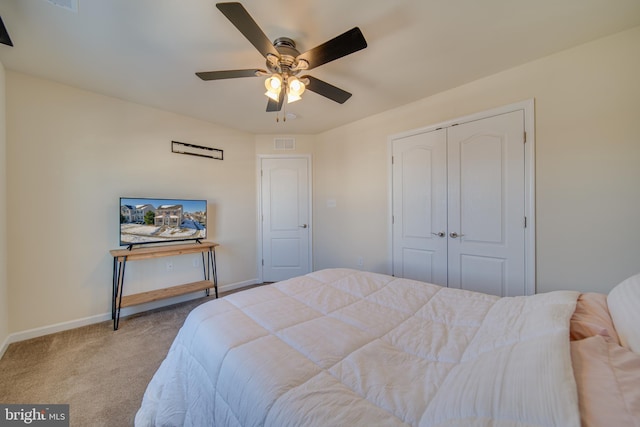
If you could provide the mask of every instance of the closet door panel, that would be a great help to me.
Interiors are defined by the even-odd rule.
[[[505,275],[506,271],[506,262],[504,258],[495,258],[483,256],[460,254],[460,279],[461,287],[468,290],[501,296],[506,294],[506,289],[507,281]]]
[[[506,296],[524,295],[525,274],[524,265],[524,118],[521,110],[455,126],[448,129],[448,179],[449,183],[448,202],[449,227],[448,258],[448,286]]]
[[[398,277],[403,277],[447,286],[446,214],[446,132],[444,129],[410,136],[393,141],[393,274]]]
[[[439,270],[446,270],[446,265],[444,268],[437,265],[438,259],[438,254],[436,251],[424,249],[417,249],[405,247],[402,251],[401,258],[402,277],[415,280],[425,281],[430,283],[434,283],[438,281],[437,275]],[[437,283],[441,285],[442,283]]]
[[[459,150],[460,175],[459,179],[460,209],[460,230],[464,230],[465,242],[477,242],[504,244],[503,222],[505,206],[504,205],[504,149],[505,149],[501,135],[489,134],[481,138],[471,138],[460,143]]]

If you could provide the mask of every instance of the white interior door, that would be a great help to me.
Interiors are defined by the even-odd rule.
[[[503,296],[525,295],[525,184],[524,119],[522,110],[448,127],[448,197],[449,237],[448,242],[449,286]]]
[[[441,129],[394,140],[393,148],[393,271],[396,276],[447,286],[447,214],[446,129]]]
[[[398,138],[392,141],[393,164],[392,169],[392,251],[394,275],[459,288],[503,296],[526,295],[525,169],[524,118],[523,110],[516,110]]]
[[[262,229],[262,260],[263,282],[274,282],[309,273],[311,268],[310,255],[310,187],[309,158],[261,158],[261,197]]]

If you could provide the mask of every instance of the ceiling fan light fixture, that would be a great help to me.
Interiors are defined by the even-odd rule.
[[[281,87],[282,87],[282,78],[279,74],[274,74],[270,76],[265,80],[265,86],[268,91],[277,93],[279,92]]]
[[[265,93],[266,96],[272,99],[277,102],[279,101],[279,97],[282,86],[282,78],[279,74],[274,74],[270,76],[265,80],[265,86],[267,90]]]
[[[265,94],[268,97],[277,102],[279,101],[279,90],[278,92],[266,91]]]
[[[288,81],[289,91],[289,93],[293,93],[299,96],[305,91],[305,86],[303,82],[297,78],[295,77],[290,77]]]
[[[287,102],[290,103],[300,100],[302,98],[298,95],[292,94],[293,93],[288,93],[287,96]]]
[[[305,86],[303,82],[294,76],[293,76],[288,79],[287,86],[288,84],[287,99],[288,103],[294,102],[300,100],[302,94],[305,90]]]

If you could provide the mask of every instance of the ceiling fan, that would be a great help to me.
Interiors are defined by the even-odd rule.
[[[266,110],[268,112],[280,111],[286,99],[287,103],[299,100],[302,93],[307,89],[341,104],[347,101],[352,94],[337,87],[309,75],[297,76],[303,71],[309,70],[345,56],[367,47],[367,43],[360,29],[356,27],[322,44],[303,53],[298,52],[294,41],[286,37],[279,37],[272,44],[264,33],[241,4],[237,2],[216,3],[216,6],[227,18],[254,46],[265,57],[267,70],[259,69],[251,69],[197,72],[197,76],[206,81],[246,77],[267,77],[265,85],[269,99]]]

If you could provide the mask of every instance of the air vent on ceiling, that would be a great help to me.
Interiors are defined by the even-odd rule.
[[[293,138],[275,138],[274,141],[274,149],[277,150],[294,150],[295,148],[295,139]]]
[[[48,2],[52,4],[68,10],[72,12],[77,13],[78,11],[78,0],[47,0]]]

